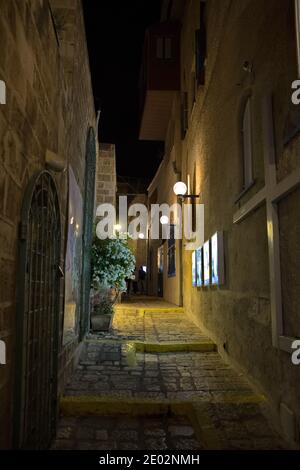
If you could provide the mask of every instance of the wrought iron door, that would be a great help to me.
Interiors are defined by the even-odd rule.
[[[47,448],[55,431],[56,422],[57,390],[57,370],[58,350],[60,290],[59,267],[61,235],[60,213],[56,186],[50,173],[42,171],[29,186],[23,204],[20,239],[20,264],[19,269],[17,321],[18,333],[16,375],[16,414],[15,427],[16,447],[39,449]]]

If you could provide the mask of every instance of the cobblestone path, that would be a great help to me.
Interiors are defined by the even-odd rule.
[[[208,448],[243,449],[274,449],[285,448],[285,444],[270,427],[262,412],[264,400],[253,392],[246,379],[222,361],[217,352],[199,352],[193,351],[154,353],[136,352],[129,340],[171,344],[210,341],[181,311],[161,311],[172,307],[160,301],[117,306],[113,334],[90,335],[85,343],[78,367],[66,389],[64,401],[75,399],[74,411],[61,418],[54,447],[65,449],[145,449],[149,450],[168,449],[187,449],[194,450]],[[176,403],[178,409],[188,403],[197,407],[198,421],[183,413],[159,413],[155,416],[149,416],[149,412],[134,417],[136,403],[143,407],[143,399],[148,404]],[[105,399],[129,406],[132,412],[115,416],[110,407],[105,417]],[[76,399],[89,400],[89,416],[76,415]],[[104,411],[93,416],[93,400],[102,400]],[[210,434],[208,441],[201,430],[201,422],[205,422]]]
[[[155,450],[172,449],[201,450],[201,446],[195,437],[194,430],[187,419],[180,417],[139,417],[135,418],[126,416],[124,417],[86,417],[76,418],[70,417],[62,418],[58,428],[57,439],[54,448],[59,449],[94,450],[133,450],[148,449]]]

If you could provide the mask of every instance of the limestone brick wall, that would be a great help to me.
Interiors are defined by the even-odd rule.
[[[300,368],[292,364],[290,354],[273,347],[272,342],[267,222],[265,203],[238,225],[233,223],[233,214],[265,185],[262,105],[267,93],[273,93],[274,121],[278,181],[300,166],[299,153],[299,135],[285,143],[286,125],[291,105],[291,82],[297,78],[297,62],[294,20],[294,2],[283,0],[261,2],[260,0],[211,0],[206,2],[207,16],[207,52],[205,84],[197,88],[194,103],[189,98],[188,127],[184,140],[175,133],[176,163],[181,161],[181,178],[186,182],[188,175],[196,181],[194,189],[200,196],[200,202],[205,204],[205,239],[209,238],[218,230],[224,230],[225,236],[226,285],[221,287],[192,288],[191,271],[191,253],[183,251],[183,293],[185,310],[216,341],[223,356],[247,373],[250,379],[268,396],[278,423],[282,401],[294,412],[299,430],[300,418],[299,396]],[[299,284],[300,280],[299,203],[299,188],[279,203],[279,211],[284,334],[299,337]],[[193,47],[195,31],[199,26],[200,1],[188,1],[182,21],[181,54],[182,92],[187,91],[191,97],[191,79],[195,64]],[[253,163],[254,185],[239,198],[241,191],[242,158],[240,145],[241,131],[241,103],[250,93],[251,97]],[[162,194],[166,179],[170,173],[166,164],[158,188],[159,202],[172,202],[174,196]],[[174,101],[171,119],[180,127],[180,108]],[[253,64],[253,73],[244,72],[243,65],[247,60]]]
[[[103,203],[109,203],[115,205],[116,203],[116,165],[115,146],[112,144],[100,143],[99,148],[99,152],[97,162],[96,187],[96,207]]]
[[[225,230],[226,285],[220,288],[191,288],[191,254],[184,253],[184,303],[188,311],[217,342],[224,357],[241,367],[269,398],[279,423],[280,402],[285,402],[297,417],[299,426],[300,410],[296,389],[300,385],[300,368],[292,365],[290,355],[273,347],[271,319],[267,223],[265,205],[259,208],[239,225],[232,224],[234,212],[265,185],[262,105],[266,93],[273,92],[275,138],[279,171],[287,151],[283,146],[284,129],[289,107],[291,82],[297,77],[296,44],[293,23],[293,2],[278,0],[274,2],[248,1],[219,2],[214,0],[207,3],[207,61],[205,85],[198,88],[196,102],[189,115],[189,129],[182,145],[183,175],[196,175],[196,190],[205,206],[205,237],[209,238],[216,230]],[[294,235],[299,225],[299,191],[289,196],[283,203],[280,217],[282,244],[282,269],[283,307],[288,333],[298,335],[299,313],[295,308],[295,301],[300,272],[299,241]],[[236,202],[242,188],[241,183],[242,161],[239,137],[241,103],[249,92],[252,100],[252,136],[254,185]],[[192,33],[187,19],[183,32],[183,43],[182,56],[186,75],[190,67],[187,50]],[[187,17],[198,17],[199,1],[192,2],[186,13]],[[252,62],[254,71],[252,75],[244,71],[242,66],[246,60]],[[292,143],[299,150],[299,138]],[[299,157],[292,166],[299,166]]]
[[[7,364],[0,367],[0,449],[12,446],[13,420],[16,324],[15,320],[16,306],[16,275],[18,271],[18,243],[21,209],[25,190],[32,176],[46,167],[46,154],[50,151],[58,155],[64,166],[72,165],[82,192],[84,187],[85,149],[88,128],[95,125],[95,115],[91,85],[81,2],[77,0],[20,0],[0,0],[0,79],[5,81],[7,89],[6,105],[0,105],[0,339],[4,340],[7,346]],[[62,242],[61,265],[64,270],[65,241],[68,186],[67,171],[53,174],[58,187],[63,238]],[[64,354],[61,349],[61,375],[66,362],[70,362],[70,354]],[[61,327],[63,312],[63,296],[61,302]],[[60,341],[63,334],[60,330]],[[63,294],[63,279],[61,285]]]

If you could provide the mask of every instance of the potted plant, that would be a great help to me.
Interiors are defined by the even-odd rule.
[[[126,291],[126,278],[130,277],[135,267],[135,258],[131,250],[128,245],[127,239],[115,238],[102,240],[95,236],[92,247],[92,254],[91,258],[92,264],[92,270],[91,323],[93,331],[106,331],[110,329],[112,324],[114,311],[113,306],[121,292]]]

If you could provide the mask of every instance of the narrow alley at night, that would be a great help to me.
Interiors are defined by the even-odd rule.
[[[0,457],[10,465],[28,462],[49,467],[59,464],[72,467],[100,465],[133,468],[149,464],[203,465],[265,462],[277,466],[290,464],[300,449],[300,87],[300,0],[0,0]]]

